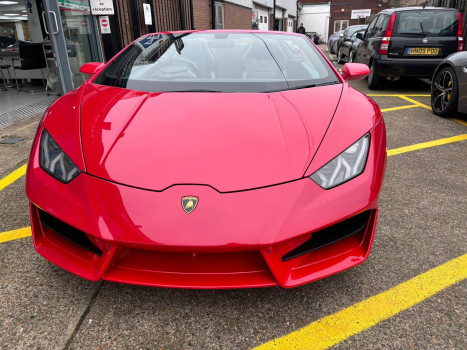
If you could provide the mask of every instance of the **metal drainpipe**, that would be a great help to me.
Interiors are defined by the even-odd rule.
[[[212,24],[212,29],[216,29],[215,16],[215,0],[211,0],[211,8]]]
[[[274,0],[273,7],[273,31],[277,30],[275,29],[276,17],[276,0]]]
[[[185,5],[184,0],[180,0],[179,2],[180,10],[180,14],[181,30],[185,30],[186,29],[185,20]]]
[[[297,27],[299,22],[299,7],[300,1],[297,0],[296,3],[296,28],[294,30],[296,33],[296,29],[299,27]]]

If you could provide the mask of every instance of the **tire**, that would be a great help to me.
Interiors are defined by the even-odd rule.
[[[368,76],[368,88],[371,90],[376,90],[381,87],[381,77],[379,77],[376,73],[375,64],[373,60],[370,65],[370,73]]]
[[[440,117],[450,117],[457,113],[458,101],[458,84],[457,77],[454,70],[451,67],[447,66],[437,72],[432,82],[431,89],[431,104],[433,112]]]
[[[343,60],[341,51],[340,46],[337,53],[337,62],[340,64],[344,63],[344,60]]]

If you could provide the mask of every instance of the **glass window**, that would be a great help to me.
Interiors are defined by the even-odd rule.
[[[388,22],[389,22],[390,16],[388,15],[380,15],[376,23],[375,24],[373,37],[382,37],[385,35]]]
[[[74,85],[76,87],[82,84],[87,79],[79,70],[82,65],[88,62],[98,61],[99,59],[97,44],[95,38],[97,37],[91,22],[95,19],[91,16],[89,0],[81,0],[77,6],[76,3],[60,0],[58,2],[59,6],[63,32],[65,39],[67,52]]]
[[[356,32],[367,28],[367,25],[361,25],[359,26],[352,26],[347,29],[348,31],[346,35],[345,33],[345,37],[350,38]]]
[[[337,20],[335,21],[334,22],[334,32],[339,32],[337,31],[345,30],[348,26],[349,21],[347,20]]]
[[[368,27],[366,33],[365,37],[372,37],[374,32],[376,23],[379,17],[380,16],[376,16],[372,21]]]
[[[398,14],[396,18],[393,35],[438,36],[457,36],[458,24],[458,11],[448,11],[444,10],[442,11],[403,11]]]
[[[216,16],[215,21],[216,25],[216,29],[224,29],[224,7],[223,3],[217,3],[216,1],[215,5],[216,11],[215,10]]]
[[[127,48],[95,79],[94,83],[142,91],[164,92],[171,91],[259,92],[267,92],[299,88],[313,84],[330,84],[339,83],[337,77],[317,49],[305,38],[284,34],[218,33],[202,33],[166,34],[149,35],[141,38]]]
[[[263,16],[260,16],[260,23],[263,23]]]
[[[264,16],[264,23],[267,23],[267,16]]]

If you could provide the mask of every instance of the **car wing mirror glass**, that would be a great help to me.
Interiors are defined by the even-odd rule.
[[[357,33],[356,36],[358,39],[362,40],[363,38],[363,33]]]
[[[341,75],[343,79],[348,81],[351,80],[359,80],[364,78],[370,74],[370,70],[368,66],[364,64],[358,63],[347,63],[343,66]]]

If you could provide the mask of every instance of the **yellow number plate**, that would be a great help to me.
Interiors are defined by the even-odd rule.
[[[439,48],[409,48],[408,50],[408,54],[411,55],[438,55],[439,53]]]

